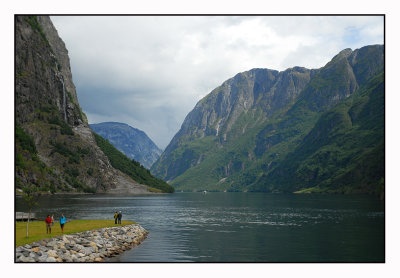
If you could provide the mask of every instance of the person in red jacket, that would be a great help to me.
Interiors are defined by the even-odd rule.
[[[50,216],[49,214],[45,220],[46,224],[46,233],[52,234],[51,233],[51,228],[52,218]]]

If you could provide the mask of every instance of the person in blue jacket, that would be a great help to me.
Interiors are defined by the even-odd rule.
[[[60,224],[62,232],[63,234],[64,230],[64,224],[66,223],[66,219],[64,215],[62,214],[60,218]]]

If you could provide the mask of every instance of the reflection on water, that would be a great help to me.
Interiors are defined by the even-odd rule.
[[[123,220],[135,220],[150,232],[148,238],[140,245],[111,260],[125,262],[183,262],[188,261],[203,262],[349,262],[384,262],[384,203],[366,196],[292,195],[276,195],[256,193],[210,193],[205,195],[198,193],[176,193],[167,195],[136,196],[92,195],[62,195],[46,196],[41,199],[40,207],[35,209],[36,215],[43,218],[49,213],[53,213],[57,216],[63,213],[70,219],[113,219],[113,213],[118,210],[123,211]],[[16,205],[17,212],[25,210],[22,198],[17,198]]]

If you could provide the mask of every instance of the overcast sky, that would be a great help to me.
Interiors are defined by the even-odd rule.
[[[88,117],[90,123],[110,121],[122,122],[144,131],[159,147],[164,149],[179,129],[185,117],[194,107],[196,103],[213,89],[237,73],[255,68],[266,68],[280,70],[296,66],[311,68],[319,68],[325,65],[332,57],[345,48],[355,49],[370,44],[383,44],[383,17],[373,16],[338,17],[296,16],[287,17],[271,16],[224,17],[220,16],[111,16],[107,17],[93,16],[52,16],[51,18],[69,52],[73,77],[81,107]]]

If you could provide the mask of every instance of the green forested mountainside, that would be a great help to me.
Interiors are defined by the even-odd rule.
[[[186,118],[183,126],[157,162],[153,165],[152,170],[156,175],[167,180],[178,190],[256,191],[273,192],[317,192],[382,194],[384,179],[384,98],[383,45],[374,45],[355,50],[346,49],[339,53],[323,68],[316,70],[302,69],[302,74],[307,73],[307,77],[300,82],[291,76],[299,76],[299,72],[294,71],[285,75],[268,70],[263,72],[264,77],[260,77],[260,70],[241,73],[241,82],[228,81],[216,89],[197,104],[195,108]],[[238,112],[222,115],[217,112],[224,104],[223,99],[230,99],[224,110]],[[216,118],[212,125],[206,123],[212,117]],[[209,99],[216,99],[215,103],[210,103]],[[242,110],[235,109],[241,103]],[[234,95],[238,90],[244,93]],[[221,124],[216,128],[216,123]]]
[[[162,152],[156,145],[147,135],[146,133],[140,130],[123,123],[115,122],[102,122],[104,123],[90,124],[91,129],[99,135],[106,139],[108,139],[110,143],[123,153],[129,158],[137,161],[146,168],[150,168],[152,164],[156,161]]]
[[[174,188],[162,180],[156,178],[151,174],[149,170],[145,168],[138,162],[132,159],[131,160],[121,152],[114,147],[110,142],[94,132],[95,139],[97,144],[104,153],[109,159],[112,166],[117,169],[126,174],[139,183],[147,185],[151,187],[159,189],[163,192],[168,193],[174,193]]]
[[[268,173],[263,175],[251,185],[250,189],[257,191],[266,191],[270,189],[264,185],[268,184],[272,189],[290,192],[307,189],[311,192],[365,193],[380,194],[383,189],[381,184],[384,177],[384,91],[383,74],[381,73],[361,88],[353,95],[338,105],[322,114],[313,128],[305,137],[301,143],[281,161],[277,167]]]

